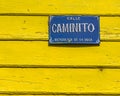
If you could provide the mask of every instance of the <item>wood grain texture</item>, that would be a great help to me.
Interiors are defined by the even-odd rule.
[[[120,94],[120,50],[119,52],[120,46],[120,0],[60,0],[0,0],[0,96],[7,95],[27,95],[29,96],[42,94],[44,96],[49,94],[53,95],[62,95],[85,94],[102,94]],[[58,46],[49,46],[47,41],[48,39],[48,19],[50,15],[96,15],[100,16],[100,28],[101,42],[100,46],[71,45],[65,46],[66,45]],[[37,41],[23,41],[25,40],[39,40]],[[12,39],[14,41],[8,41]],[[18,40],[24,40],[22,41],[16,41]],[[106,40],[108,42],[102,42]],[[116,40],[118,42],[112,42]]]
[[[96,0],[98,1],[94,0],[56,0],[58,1],[54,0],[28,0],[30,1],[26,0],[19,0],[21,1],[15,0],[0,0],[0,13],[33,13],[48,14],[46,15],[53,14],[106,14],[113,15],[117,14],[120,15],[120,0]]]
[[[0,16],[0,40],[48,40],[48,16]],[[101,17],[100,20],[100,28],[101,40],[120,40],[120,17]]]
[[[118,69],[105,69],[101,71],[102,70],[96,69],[49,69],[45,68],[41,69],[42,68],[32,69],[20,69],[8,68],[4,68],[0,70],[0,90],[3,91],[13,91],[18,92],[20,91],[25,92],[23,91],[34,92],[44,93],[51,92],[55,92],[70,93],[70,92],[82,94],[83,93],[108,93],[108,94],[112,93],[116,94],[120,92],[120,78],[119,73],[120,75],[120,70]]]
[[[3,42],[5,41],[0,41],[0,64],[5,65],[15,65],[13,64],[20,65],[96,65],[107,66],[105,65],[116,66],[116,65],[120,66],[120,53],[119,48],[120,50],[120,46],[119,42],[103,42],[99,45],[101,46],[86,46],[82,45],[70,46],[49,46],[47,41],[35,41],[29,42],[31,41],[26,42],[16,41],[11,41]]]

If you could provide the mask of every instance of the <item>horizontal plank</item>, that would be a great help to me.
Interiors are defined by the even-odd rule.
[[[0,41],[0,64],[5,65],[15,65],[13,64],[20,65],[93,65],[104,66],[108,65],[115,66],[117,65],[120,66],[120,53],[119,51],[120,47],[120,43],[118,42],[103,42],[99,45],[101,46],[91,46],[85,45],[87,46],[77,45],[70,45],[64,46],[66,45],[56,46],[49,46],[47,41],[35,41],[29,42],[31,41],[26,42],[20,41],[11,41],[3,42],[5,41]]]
[[[51,92],[60,93],[74,93],[78,94],[87,93],[85,94],[92,93],[108,93],[108,94],[112,93],[116,93],[116,94],[120,92],[120,70],[118,69],[105,69],[101,71],[102,70],[96,69],[50,69],[42,68],[44,69],[39,68],[35,69],[30,68],[25,69],[9,68],[2,68],[4,69],[0,69],[0,91],[4,92],[7,91],[20,92],[18,91],[25,92],[23,91],[32,92],[47,93]]]
[[[32,13],[49,14],[111,14],[109,15],[114,14],[119,14],[120,16],[120,0],[97,0],[97,3],[96,0],[56,0],[58,1],[54,0],[50,0],[52,1],[46,0],[28,0],[30,1],[26,0],[19,0],[21,1],[15,0],[10,0],[4,1],[6,0],[0,0],[0,13]]]
[[[21,17],[17,16],[0,16],[0,39],[44,39],[48,38],[48,17],[41,16],[39,17],[29,16],[31,17],[27,16],[19,16]]]
[[[16,39],[21,40],[48,40],[48,16],[0,16],[0,40],[18,40]],[[101,40],[120,40],[120,17],[101,17],[100,20]]]

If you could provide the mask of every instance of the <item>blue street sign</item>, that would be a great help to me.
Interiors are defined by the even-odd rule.
[[[99,44],[100,42],[100,28],[99,17],[97,16],[50,16],[49,21],[49,44]]]

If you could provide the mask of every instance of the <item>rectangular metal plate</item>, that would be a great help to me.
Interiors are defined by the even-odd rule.
[[[100,42],[100,36],[99,17],[97,16],[50,16],[49,21],[49,44],[99,44]]]

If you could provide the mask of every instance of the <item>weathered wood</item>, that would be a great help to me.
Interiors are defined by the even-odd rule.
[[[15,65],[13,64],[20,65],[86,65],[97,65],[104,66],[108,65],[115,66],[117,65],[120,66],[120,56],[119,52],[120,46],[119,42],[103,42],[99,45],[101,46],[85,46],[79,45],[74,46],[70,45],[64,46],[50,46],[49,47],[48,42],[44,41],[22,42],[24,41],[11,41],[3,42],[5,41],[0,41],[0,64],[7,65]]]
[[[38,68],[34,69],[30,68],[26,69],[5,68],[1,69],[0,70],[0,90],[3,91],[11,91],[20,92],[18,91],[26,92],[24,91],[32,92],[45,93],[49,92],[60,93],[74,93],[79,94],[86,93],[101,93],[116,94],[120,92],[120,78],[119,73],[120,75],[120,70],[118,69],[103,69],[102,71],[98,69],[50,69],[42,68],[44,69]]]
[[[0,0],[0,59],[0,96],[7,95],[34,95],[43,94],[43,96],[46,94],[56,95],[60,94],[64,95],[68,94],[73,96],[73,94],[93,94],[110,94],[120,94],[120,51],[119,53],[120,45],[120,0],[59,0],[4,0]],[[49,46],[47,41],[48,39],[48,15],[97,15],[101,16],[100,19],[100,28],[101,42],[100,46],[70,45],[64,46],[66,45],[58,46]],[[40,40],[38,41],[31,41],[33,42],[28,41],[24,42],[25,40]],[[23,41],[8,41],[10,40],[23,40]],[[7,40],[6,42],[1,40]],[[116,40],[118,42],[112,42]],[[107,41],[109,42],[102,42]]]
[[[0,16],[0,40],[48,40],[48,16]],[[100,27],[101,33],[100,31],[101,36],[101,40],[120,40],[120,17],[101,17],[100,20]]]
[[[19,0],[21,1],[15,0],[7,0],[7,2],[4,0],[0,0],[0,13],[39,13],[44,15],[57,14],[85,14],[83,15],[88,14],[93,14],[110,15],[120,15],[120,0],[96,0],[98,1],[94,0],[56,0],[58,1],[54,0],[50,0],[52,1],[46,0]]]

